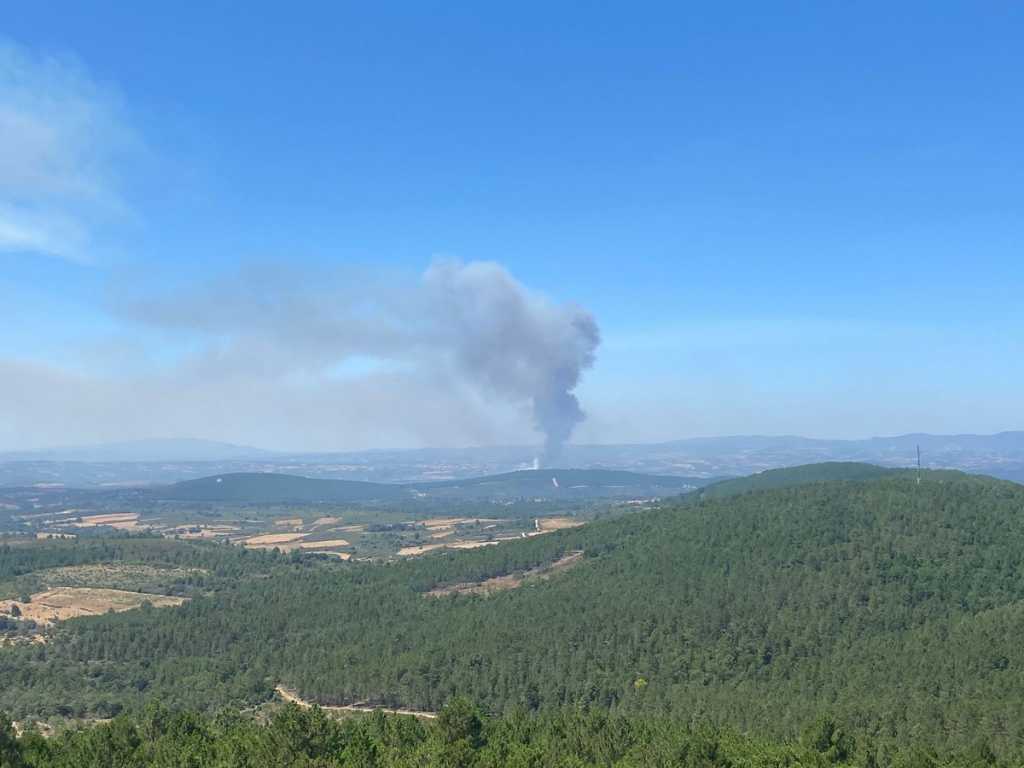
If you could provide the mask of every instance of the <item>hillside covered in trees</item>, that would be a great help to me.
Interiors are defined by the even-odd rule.
[[[954,473],[925,473],[920,486],[911,472],[852,480],[831,480],[674,503],[654,512],[625,516],[521,542],[458,554],[443,554],[391,565],[335,564],[310,556],[268,556],[257,562],[265,577],[240,579],[173,609],[135,611],[67,622],[46,645],[0,651],[0,707],[19,717],[115,713],[155,698],[169,706],[214,710],[266,701],[279,683],[323,704],[370,702],[436,711],[455,696],[466,696],[487,712],[538,711],[550,717],[565,707],[728,727],[774,739],[793,740],[824,711],[858,737],[886,750],[908,742],[940,750],[966,750],[981,739],[1002,759],[1023,756],[1024,717],[1024,486]],[[534,568],[574,552],[584,552],[573,568],[496,593],[427,596],[433,590]]]
[[[835,765],[891,765],[927,768],[992,766],[996,757],[983,745],[973,745],[965,750],[937,752],[920,745],[904,744],[892,748],[854,737],[828,716],[817,718],[796,739],[784,741],[762,739],[703,724],[688,726],[663,717],[611,715],[598,709],[568,710],[534,716],[518,708],[497,719],[484,717],[464,699],[454,699],[433,722],[383,714],[334,720],[318,708],[304,710],[290,704],[274,714],[266,725],[226,711],[212,717],[151,706],[140,713],[79,730],[68,730],[49,740],[32,731],[16,738],[10,723],[0,719],[0,764],[6,768],[108,768],[115,766],[170,768],[216,766],[220,768],[409,768],[436,766],[443,768],[583,768],[588,765],[621,768],[728,768],[743,766],[826,768]]]

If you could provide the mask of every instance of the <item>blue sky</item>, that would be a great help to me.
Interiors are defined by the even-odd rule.
[[[239,374],[211,363],[244,332],[141,321],[125,304],[200,293],[255,263],[285,265],[301,280],[355,267],[413,280],[439,258],[498,262],[528,291],[585,307],[601,326],[602,342],[577,391],[589,418],[577,428],[576,440],[606,442],[734,433],[788,433],[848,437],[915,431],[994,431],[1024,428],[1022,332],[1024,275],[1024,7],[1016,3],[507,4],[432,3],[348,4],[192,3],[130,8],[124,2],[35,2],[5,10],[0,47],[0,190],[0,362],[9,404],[0,406],[0,447],[14,448],[181,433],[295,449],[520,441],[537,437],[519,401],[477,386],[422,385],[438,374],[405,357],[339,351],[330,368],[358,376],[403,371],[402,407],[374,399],[357,425],[344,407],[327,423],[312,414],[353,393],[324,393],[317,368],[297,391],[292,370],[261,371],[275,382],[236,407],[224,405]],[[274,403],[303,397],[316,389],[309,411],[269,420]]]

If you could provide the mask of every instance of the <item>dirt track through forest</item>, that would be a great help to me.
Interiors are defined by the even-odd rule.
[[[372,713],[378,711],[388,714],[399,715],[407,715],[425,719],[433,719],[437,718],[437,713],[431,712],[402,709],[393,709],[382,707],[374,707],[366,705],[346,705],[338,706],[316,705],[327,712],[345,712]],[[304,708],[309,708],[317,704],[301,698],[294,692],[279,685],[275,688],[275,692],[284,700]]]

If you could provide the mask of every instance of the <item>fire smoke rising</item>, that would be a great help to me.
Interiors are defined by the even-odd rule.
[[[577,305],[557,303],[527,288],[498,263],[440,260],[416,278],[380,269],[329,269],[312,274],[283,265],[250,265],[195,289],[166,296],[129,297],[115,303],[116,310],[123,318],[187,338],[196,352],[163,380],[145,381],[134,389],[139,398],[149,389],[182,392],[230,391],[236,404],[242,392],[251,398],[268,397],[291,408],[315,407],[347,434],[355,427],[385,435],[418,420],[432,423],[426,444],[456,440],[460,422],[508,419],[492,407],[496,401],[531,409],[533,426],[544,435],[542,462],[551,467],[584,414],[574,393],[583,372],[592,366],[601,335],[592,314]]]
[[[542,464],[549,467],[557,461],[568,438],[585,415],[574,392],[584,370],[592,366],[601,337],[594,317],[583,308],[570,304],[559,305],[523,287],[502,266],[487,262],[470,263],[438,262],[427,271],[423,282],[449,342],[456,364],[468,376],[505,399],[530,401],[535,427],[545,435]]]

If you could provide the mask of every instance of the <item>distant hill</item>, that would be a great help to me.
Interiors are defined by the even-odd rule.
[[[431,496],[456,496],[462,498],[480,497],[495,498],[547,498],[602,497],[630,498],[671,496],[688,492],[708,483],[707,479],[651,475],[625,471],[595,469],[546,469],[542,470],[526,470],[474,478],[414,485]]]
[[[401,486],[348,480],[318,479],[275,473],[231,473],[185,481],[152,492],[159,498],[180,501],[209,501],[254,503],[321,502],[342,503],[404,498],[410,495],[409,490]]]
[[[858,462],[824,462],[798,467],[770,470],[746,477],[729,479],[710,484],[703,488],[698,495],[702,498],[723,498],[749,492],[793,487],[802,485],[840,480],[855,481],[873,479],[901,471]]]
[[[419,497],[465,499],[649,498],[677,495],[696,489],[707,480],[647,475],[629,472],[605,470],[556,470],[530,470],[468,479],[410,484],[394,484],[328,479],[317,479],[277,473],[230,473],[181,482],[152,492],[160,498],[183,501],[212,501],[258,503],[303,502],[363,502]]]
[[[506,473],[531,467],[536,453],[536,446],[505,446],[307,453],[286,453],[200,440],[153,440],[41,451],[0,453],[0,486],[58,483],[78,487],[170,483],[222,473],[263,472],[294,474],[310,477],[389,483],[429,483],[440,477],[464,479]],[[704,478],[741,477],[771,469],[825,462],[859,462],[896,468],[916,465],[916,448],[920,445],[925,469],[954,469],[1024,482],[1024,431],[986,435],[951,435],[911,434],[855,440],[838,440],[783,436],[736,436],[695,438],[652,444],[567,445],[563,456],[566,467],[631,471],[646,475]]]

